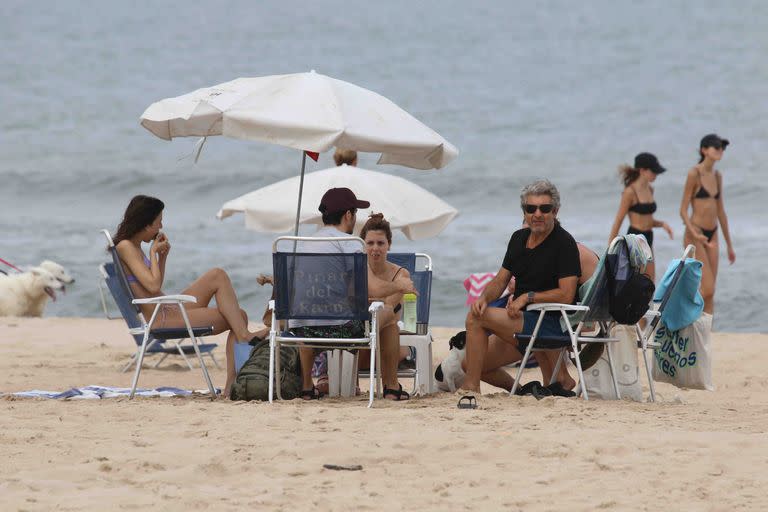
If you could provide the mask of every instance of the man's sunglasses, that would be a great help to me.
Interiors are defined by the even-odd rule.
[[[539,209],[543,214],[547,214],[552,212],[554,208],[554,204],[542,204],[540,205],[528,204],[523,205],[523,210],[528,214],[534,214]]]

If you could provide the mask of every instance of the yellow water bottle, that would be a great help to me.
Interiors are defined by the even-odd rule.
[[[416,333],[417,317],[417,296],[412,293],[403,294],[403,330],[410,333]]]

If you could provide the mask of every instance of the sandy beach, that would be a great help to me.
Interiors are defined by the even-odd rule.
[[[714,392],[683,390],[659,383],[657,404],[556,398],[511,397],[487,388],[478,410],[457,410],[454,395],[439,394],[402,403],[377,401],[372,411],[359,399],[324,399],[318,402],[237,403],[196,398],[157,398],[66,401],[4,397],[0,400],[0,500],[3,510],[244,510],[382,510],[386,509],[459,510],[765,510],[768,506],[765,489],[768,484],[768,400],[764,350],[768,335],[715,333]],[[0,318],[0,393],[35,389],[60,390],[86,385],[129,386],[131,373],[119,373],[119,365],[130,356],[134,346],[121,320],[62,318],[28,319]],[[176,360],[159,369],[144,369],[140,387],[170,386],[194,389],[205,388],[200,371],[189,371]],[[435,359],[443,357],[453,329],[435,328]],[[324,464],[362,464],[363,471],[333,471],[322,468]],[[223,383],[223,372],[211,369],[217,387]],[[216,352],[223,359],[223,344]]]

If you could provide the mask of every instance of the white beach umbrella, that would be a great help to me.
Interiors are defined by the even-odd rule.
[[[160,138],[170,140],[176,137],[221,135],[239,139],[258,140],[303,150],[301,177],[304,173],[307,152],[320,153],[332,148],[381,153],[379,164],[395,164],[420,169],[442,168],[458,155],[457,149],[438,134],[383,96],[363,88],[313,72],[238,79],[154,103],[141,115],[141,125]],[[301,179],[298,185],[300,199],[303,188]],[[299,211],[294,229],[298,230]]]
[[[425,189],[403,178],[346,165],[310,173],[305,176],[305,191],[302,199],[300,224],[322,224],[321,215],[318,209],[322,196],[329,188],[346,187],[351,189],[357,197],[371,203],[370,209],[358,211],[356,233],[362,227],[370,212],[381,212],[390,223],[393,229],[399,229],[411,240],[437,236],[458,213],[456,209]],[[272,184],[229,201],[223,205],[217,215],[221,220],[236,213],[244,213],[246,228],[262,232],[287,232],[294,228],[295,191],[301,177],[295,177]]]

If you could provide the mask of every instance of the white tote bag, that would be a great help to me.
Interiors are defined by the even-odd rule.
[[[617,337],[620,341],[611,344],[611,348],[618,386],[621,398],[642,401],[643,397],[639,376],[637,342],[633,326],[616,325],[611,331],[611,337]],[[610,399],[615,399],[615,392],[612,383],[606,349],[603,354],[596,364],[584,372],[585,383],[589,398]]]
[[[654,350],[654,356],[653,377],[655,381],[669,383],[681,388],[700,389],[713,391],[711,364],[712,360],[711,335],[712,315],[703,312],[700,317],[692,324],[676,331],[669,331],[662,323],[654,337],[654,341],[661,346]]]

